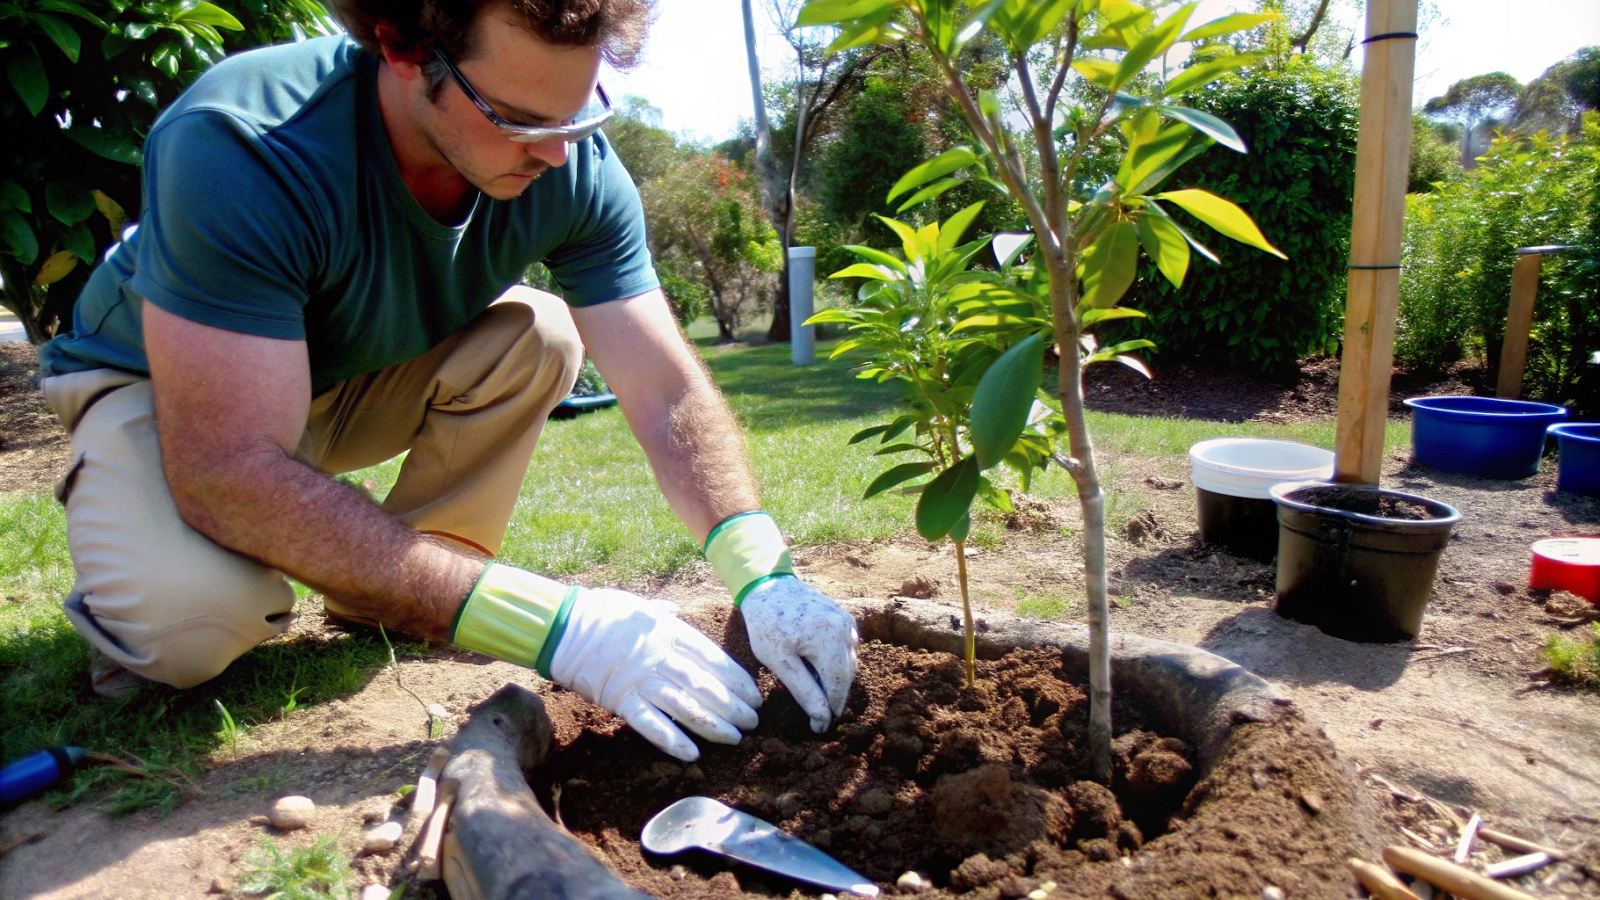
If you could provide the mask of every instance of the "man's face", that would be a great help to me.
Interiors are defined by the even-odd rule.
[[[485,8],[475,24],[475,53],[455,62],[459,71],[502,118],[521,125],[556,125],[565,122],[586,106],[594,95],[600,61],[598,48],[549,45],[530,32],[513,12],[501,4]],[[417,118],[424,135],[447,162],[474,187],[493,198],[504,200],[517,196],[545,170],[565,164],[569,145],[558,139],[525,144],[510,140],[477,108],[453,79],[447,77],[431,104],[423,97]]]

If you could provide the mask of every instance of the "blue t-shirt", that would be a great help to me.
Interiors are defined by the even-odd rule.
[[[460,225],[441,225],[418,204],[400,177],[376,98],[377,59],[346,38],[335,36],[257,50],[230,57],[209,70],[158,119],[145,144],[144,205],[139,225],[90,277],[75,307],[72,330],[40,348],[41,364],[49,375],[102,367],[148,373],[140,319],[140,298],[184,318],[235,332],[307,342],[314,392],[320,393],[342,380],[415,358],[459,330],[520,279],[532,262],[545,261],[570,306],[582,306],[638,295],[659,285],[648,252],[639,196],[620,160],[600,133],[572,146],[567,164],[548,170],[516,198],[503,202],[480,194]]]

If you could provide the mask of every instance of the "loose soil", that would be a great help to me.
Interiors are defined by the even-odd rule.
[[[353,857],[369,821],[405,813],[397,789],[414,781],[429,751],[427,702],[456,718],[509,681],[544,692],[558,726],[552,768],[533,779],[544,801],[560,783],[562,816],[604,858],[655,893],[688,896],[787,895],[792,885],[707,858],[645,859],[635,841],[644,816],[684,793],[743,790],[748,809],[817,841],[890,889],[903,864],[946,888],[986,869],[941,831],[942,819],[968,813],[938,804],[940,777],[969,779],[967,794],[1005,798],[1003,766],[1014,798],[1056,798],[991,809],[993,878],[973,896],[1010,895],[1047,875],[1065,890],[1138,898],[1181,889],[1191,871],[1141,867],[1149,852],[1123,858],[1133,835],[1080,840],[1074,829],[1101,807],[1070,792],[1081,773],[1048,765],[1043,736],[994,750],[992,717],[1035,718],[1043,707],[1018,692],[1022,674],[986,675],[984,709],[962,709],[962,693],[937,686],[949,662],[871,643],[846,722],[818,738],[768,674],[761,730],[737,748],[709,747],[697,767],[667,762],[613,718],[523,669],[445,648],[377,674],[355,695],[252,727],[237,759],[223,750],[198,785],[204,793],[160,820],[147,812],[116,820],[89,804],[54,812],[37,801],[0,815],[0,847],[38,835],[0,855],[0,897],[196,897],[228,895],[254,847],[267,835],[288,849],[332,833]],[[1596,608],[1571,594],[1528,590],[1529,544],[1548,536],[1600,532],[1600,501],[1556,491],[1553,458],[1532,479],[1493,481],[1433,471],[1400,453],[1384,462],[1384,486],[1450,503],[1464,514],[1443,557],[1420,636],[1398,644],[1351,644],[1272,613],[1273,568],[1198,543],[1194,495],[1182,463],[1106,455],[1101,462],[1117,501],[1109,541],[1113,629],[1199,646],[1259,673],[1292,699],[1301,714],[1232,776],[1224,795],[1240,816],[1232,834],[1198,839],[1182,826],[1153,841],[1159,823],[1139,836],[1152,843],[1203,840],[1234,854],[1238,882],[1216,881],[1214,896],[1256,897],[1270,884],[1288,897],[1358,895],[1338,862],[1360,834],[1317,834],[1302,796],[1331,794],[1291,780],[1332,760],[1356,772],[1361,796],[1380,815],[1381,840],[1452,851],[1459,820],[1477,812],[1492,826],[1574,851],[1567,860],[1511,882],[1534,896],[1600,896],[1600,695],[1552,683],[1539,650],[1551,636],[1585,634]],[[1083,589],[1076,503],[1027,500],[1001,543],[968,550],[980,629],[1011,614],[1081,621]],[[1334,415],[1337,363],[1309,363],[1292,385],[1171,366],[1147,384],[1105,366],[1088,384],[1092,408],[1137,414],[1290,422]],[[841,599],[922,595],[950,607],[952,633],[960,629],[953,549],[906,538],[798,548],[796,567],[809,582]],[[46,490],[65,458],[65,441],[29,383],[32,351],[23,344],[0,347],[0,490]],[[699,625],[743,658],[742,629],[727,615],[715,577],[701,565],[661,581],[626,587],[680,601]],[[1278,830],[1284,819],[1256,818],[1240,803],[1286,772],[1302,830]],[[312,829],[280,835],[255,820],[275,798],[294,792],[318,803]],[[1481,371],[1463,369],[1438,379],[1397,376],[1392,412],[1407,395],[1483,392]],[[310,601],[287,641],[341,641]],[[1182,751],[1135,764],[1144,737],[1123,738],[1127,772],[1177,771]],[[364,880],[388,881],[400,864],[394,853],[357,857],[353,866]],[[966,744],[951,736],[964,726],[978,737],[966,772],[937,768]],[[1056,853],[1015,845],[1035,827],[1068,835]],[[878,711],[896,725],[871,741],[848,730]],[[1480,841],[1472,859],[1478,865],[1511,855]],[[1048,667],[1049,661],[1025,656],[989,665]],[[1160,735],[1161,723],[1125,719],[1122,726]],[[614,769],[628,789],[602,787],[605,768]],[[921,826],[907,832],[889,824],[899,814]],[[926,709],[892,699],[920,691]],[[1081,701],[1063,687],[1064,709]],[[1161,815],[1130,812],[1135,824]]]

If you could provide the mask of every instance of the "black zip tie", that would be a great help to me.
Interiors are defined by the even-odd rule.
[[[1419,35],[1415,32],[1393,32],[1381,34],[1366,38],[1361,42],[1364,44],[1385,40],[1406,38],[1413,39],[1417,39]]]
[[[1346,269],[1365,270],[1392,270],[1403,269],[1402,265],[1395,264],[1387,265],[1366,265],[1348,264]]]

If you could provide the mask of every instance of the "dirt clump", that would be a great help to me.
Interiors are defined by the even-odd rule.
[[[996,857],[1019,851],[1038,838],[1060,844],[1072,830],[1073,812],[1062,797],[1033,785],[1014,784],[1007,766],[989,764],[969,771],[941,776],[934,786],[931,797],[934,823],[945,849],[959,857],[981,852]]]

